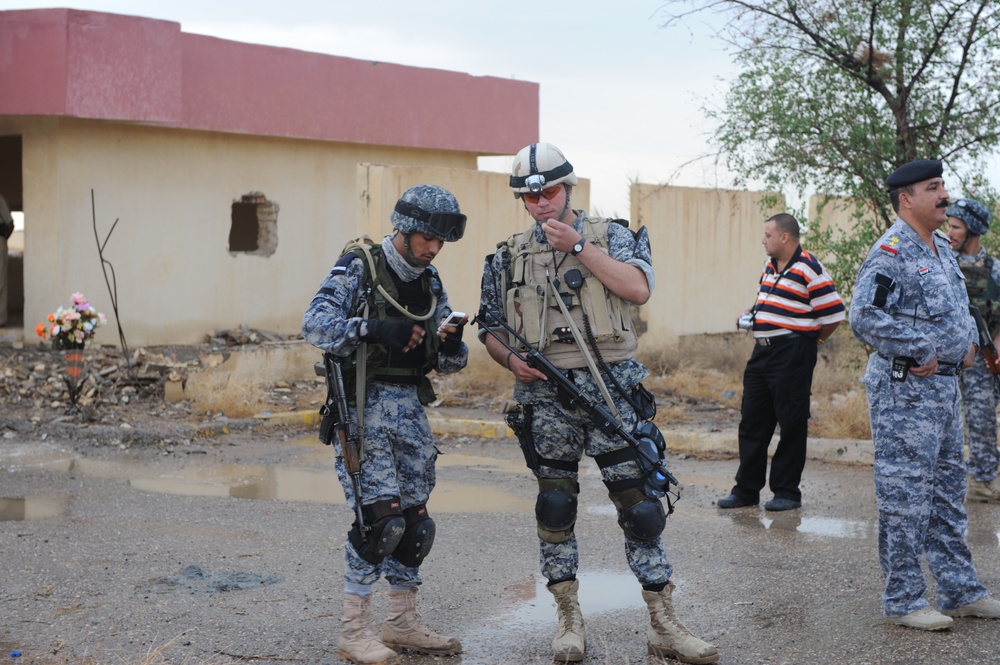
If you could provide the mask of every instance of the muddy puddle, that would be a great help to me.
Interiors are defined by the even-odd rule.
[[[57,447],[37,445],[6,448],[0,467],[16,472],[37,469],[80,477],[121,480],[137,491],[177,495],[344,504],[343,491],[334,471],[331,449],[323,447],[314,452],[306,451],[305,459],[320,463],[329,458],[327,469],[265,464],[214,464],[208,460],[186,461],[175,468],[165,469],[163,462],[151,462],[134,457],[118,459],[92,459],[79,457]],[[530,512],[534,510],[534,497],[527,498],[487,483],[443,481],[440,477],[428,505],[430,512],[447,513],[493,512]],[[42,495],[0,498],[0,520],[25,520],[51,518],[64,513],[69,502],[67,497]],[[450,453],[439,457],[436,468],[461,467],[485,474],[525,474],[524,464],[481,456]],[[283,445],[316,447],[311,438],[307,440],[287,442]]]

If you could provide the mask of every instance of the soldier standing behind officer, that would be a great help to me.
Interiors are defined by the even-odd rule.
[[[457,372],[467,364],[468,348],[461,340],[462,325],[437,327],[452,311],[437,271],[430,264],[446,242],[461,239],[467,222],[453,194],[435,185],[419,185],[404,192],[390,217],[396,232],[377,244],[360,244],[342,256],[323,283],[303,317],[303,335],[310,343],[342,359],[346,395],[354,404],[349,408],[363,438],[361,497],[356,496],[338,440],[336,469],[351,511],[360,500],[366,530],[355,521],[344,545],[344,607],[337,656],[353,663],[391,665],[401,661],[393,649],[407,649],[433,655],[460,654],[462,647],[457,639],[440,635],[423,624],[416,606],[417,589],[422,583],[418,569],[433,545],[435,529],[425,507],[435,483],[436,445],[423,407],[435,398],[426,374],[432,370],[445,374]],[[372,586],[383,574],[389,583],[389,611],[378,639],[370,623]],[[358,375],[367,377],[358,391]],[[361,412],[353,405],[362,400]]]
[[[858,274],[850,309],[849,322],[856,337],[873,348],[862,380],[867,390],[874,449],[875,496],[879,512],[879,559],[885,578],[882,609],[889,622],[925,631],[951,628],[954,617],[1000,618],[1000,602],[987,596],[987,590],[979,581],[966,540],[967,518],[964,503],[966,478],[958,374],[974,357],[976,332],[960,270],[946,237],[938,230],[945,221],[948,198],[940,160],[921,160],[899,166],[885,181],[897,220],[872,247]],[[921,563],[924,558],[937,584],[936,598],[940,613],[929,606]]]
[[[482,282],[481,315],[500,318],[518,331],[591,400],[613,403],[626,431],[638,424],[635,391],[648,371],[634,358],[638,340],[629,316],[629,305],[646,303],[655,284],[646,228],[634,232],[610,219],[590,219],[583,211],[570,208],[571,193],[579,180],[562,152],[550,143],[537,143],[523,148],[514,159],[509,185],[535,223],[498,246],[498,251],[487,258]],[[626,558],[639,583],[652,620],[647,633],[648,653],[694,663],[715,663],[719,658],[718,649],[693,635],[676,618],[672,604],[671,569],[660,538],[667,518],[659,497],[647,494],[635,451],[625,441],[598,431],[583,410],[562,402],[554,384],[482,328],[479,335],[492,358],[515,375],[514,399],[519,403],[519,441],[540,486],[536,508],[542,572],[557,603],[558,630],[551,647],[557,662],[577,662],[585,658],[585,627],[578,599],[578,547],[574,529],[578,492],[578,464],[584,452],[595,459],[614,503],[625,538]],[[588,357],[599,362],[604,391],[589,368]],[[587,340],[572,332],[574,328],[588,331]],[[499,336],[507,333],[497,325]]]
[[[997,376],[987,365],[982,348],[978,349],[972,365],[961,373],[960,382],[968,448],[968,479],[967,500],[1000,504],[1000,487],[996,481],[1000,464],[1000,450],[997,445]],[[948,224],[948,238],[965,278],[970,304],[978,308],[986,325],[988,335],[994,339],[994,345],[1000,344],[1000,265],[982,246],[980,239],[989,229],[990,213],[982,203],[972,199],[958,199],[947,208]]]
[[[730,495],[719,500],[716,506],[726,509],[758,505],[760,491],[765,485],[768,448],[776,428],[780,423],[780,438],[771,463],[770,486],[775,496],[764,505],[767,511],[795,510],[801,506],[800,482],[805,463],[812,377],[817,358],[817,345],[823,343],[845,319],[845,308],[830,276],[820,262],[800,246],[798,221],[791,214],[779,213],[765,221],[763,243],[768,257],[760,279],[756,304],[740,320],[748,322],[756,341],[744,373],[739,443],[740,462]]]

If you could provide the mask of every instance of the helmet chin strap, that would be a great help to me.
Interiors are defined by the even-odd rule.
[[[403,240],[402,240],[406,253],[403,257],[407,263],[416,268],[425,268],[430,264],[425,261],[417,259],[411,248],[409,239],[411,234],[406,234],[402,234]]]
[[[559,221],[562,221],[566,214],[570,209],[570,196],[568,190],[566,190],[565,202],[563,209],[559,215],[558,218]]]

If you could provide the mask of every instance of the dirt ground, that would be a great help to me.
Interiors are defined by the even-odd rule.
[[[352,518],[332,470],[332,451],[318,443],[314,426],[265,426],[256,418],[233,418],[184,402],[164,403],[162,385],[172,377],[195,371],[227,349],[211,346],[138,350],[131,374],[116,349],[94,350],[77,412],[67,403],[62,357],[42,349],[0,349],[0,665],[267,665],[335,663],[341,604],[342,543]],[[870,467],[809,462],[803,482],[804,507],[781,515],[755,507],[722,512],[713,504],[732,484],[735,460],[675,456],[668,463],[685,487],[662,537],[675,573],[677,614],[693,632],[719,646],[723,665],[995,663],[1000,644],[1000,622],[965,619],[948,633],[919,633],[888,625],[881,619],[877,527]],[[433,552],[422,569],[421,608],[428,624],[463,641],[463,654],[446,660],[406,654],[404,665],[535,665],[548,663],[556,613],[539,573],[534,514],[536,487],[513,440],[442,436],[436,483],[428,508],[439,526]],[[581,600],[589,631],[585,665],[664,665],[645,655],[646,608],[622,553],[622,536],[597,469],[588,461],[581,470],[580,508],[576,529],[581,545]],[[968,538],[983,583],[1000,590],[997,507],[973,504]],[[313,409],[323,388],[316,381],[278,382],[266,388],[268,407]],[[707,401],[657,394],[658,401],[687,405],[690,415],[685,427],[730,428],[734,414]],[[470,395],[443,385],[449,409],[492,414],[504,395]],[[376,622],[386,614],[385,583],[378,583],[374,605]]]

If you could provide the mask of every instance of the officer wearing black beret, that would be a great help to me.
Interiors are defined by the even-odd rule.
[[[885,179],[886,186],[889,191],[927,180],[942,177],[943,173],[943,165],[941,161],[930,159],[911,161],[899,167]]]
[[[963,422],[960,407],[959,372],[974,360],[977,335],[962,274],[947,237],[939,231],[947,219],[949,199],[939,160],[919,160],[902,165],[884,180],[897,220],[871,249],[857,277],[848,320],[856,337],[873,348],[862,380],[867,390],[874,452],[875,495],[879,513],[879,560],[886,580],[881,605],[888,622],[915,629],[935,631],[951,628],[956,617],[1000,618],[1000,601],[989,596],[977,575],[965,536],[969,524],[964,504],[966,493]],[[930,606],[922,564],[925,560],[936,583],[936,608]]]

